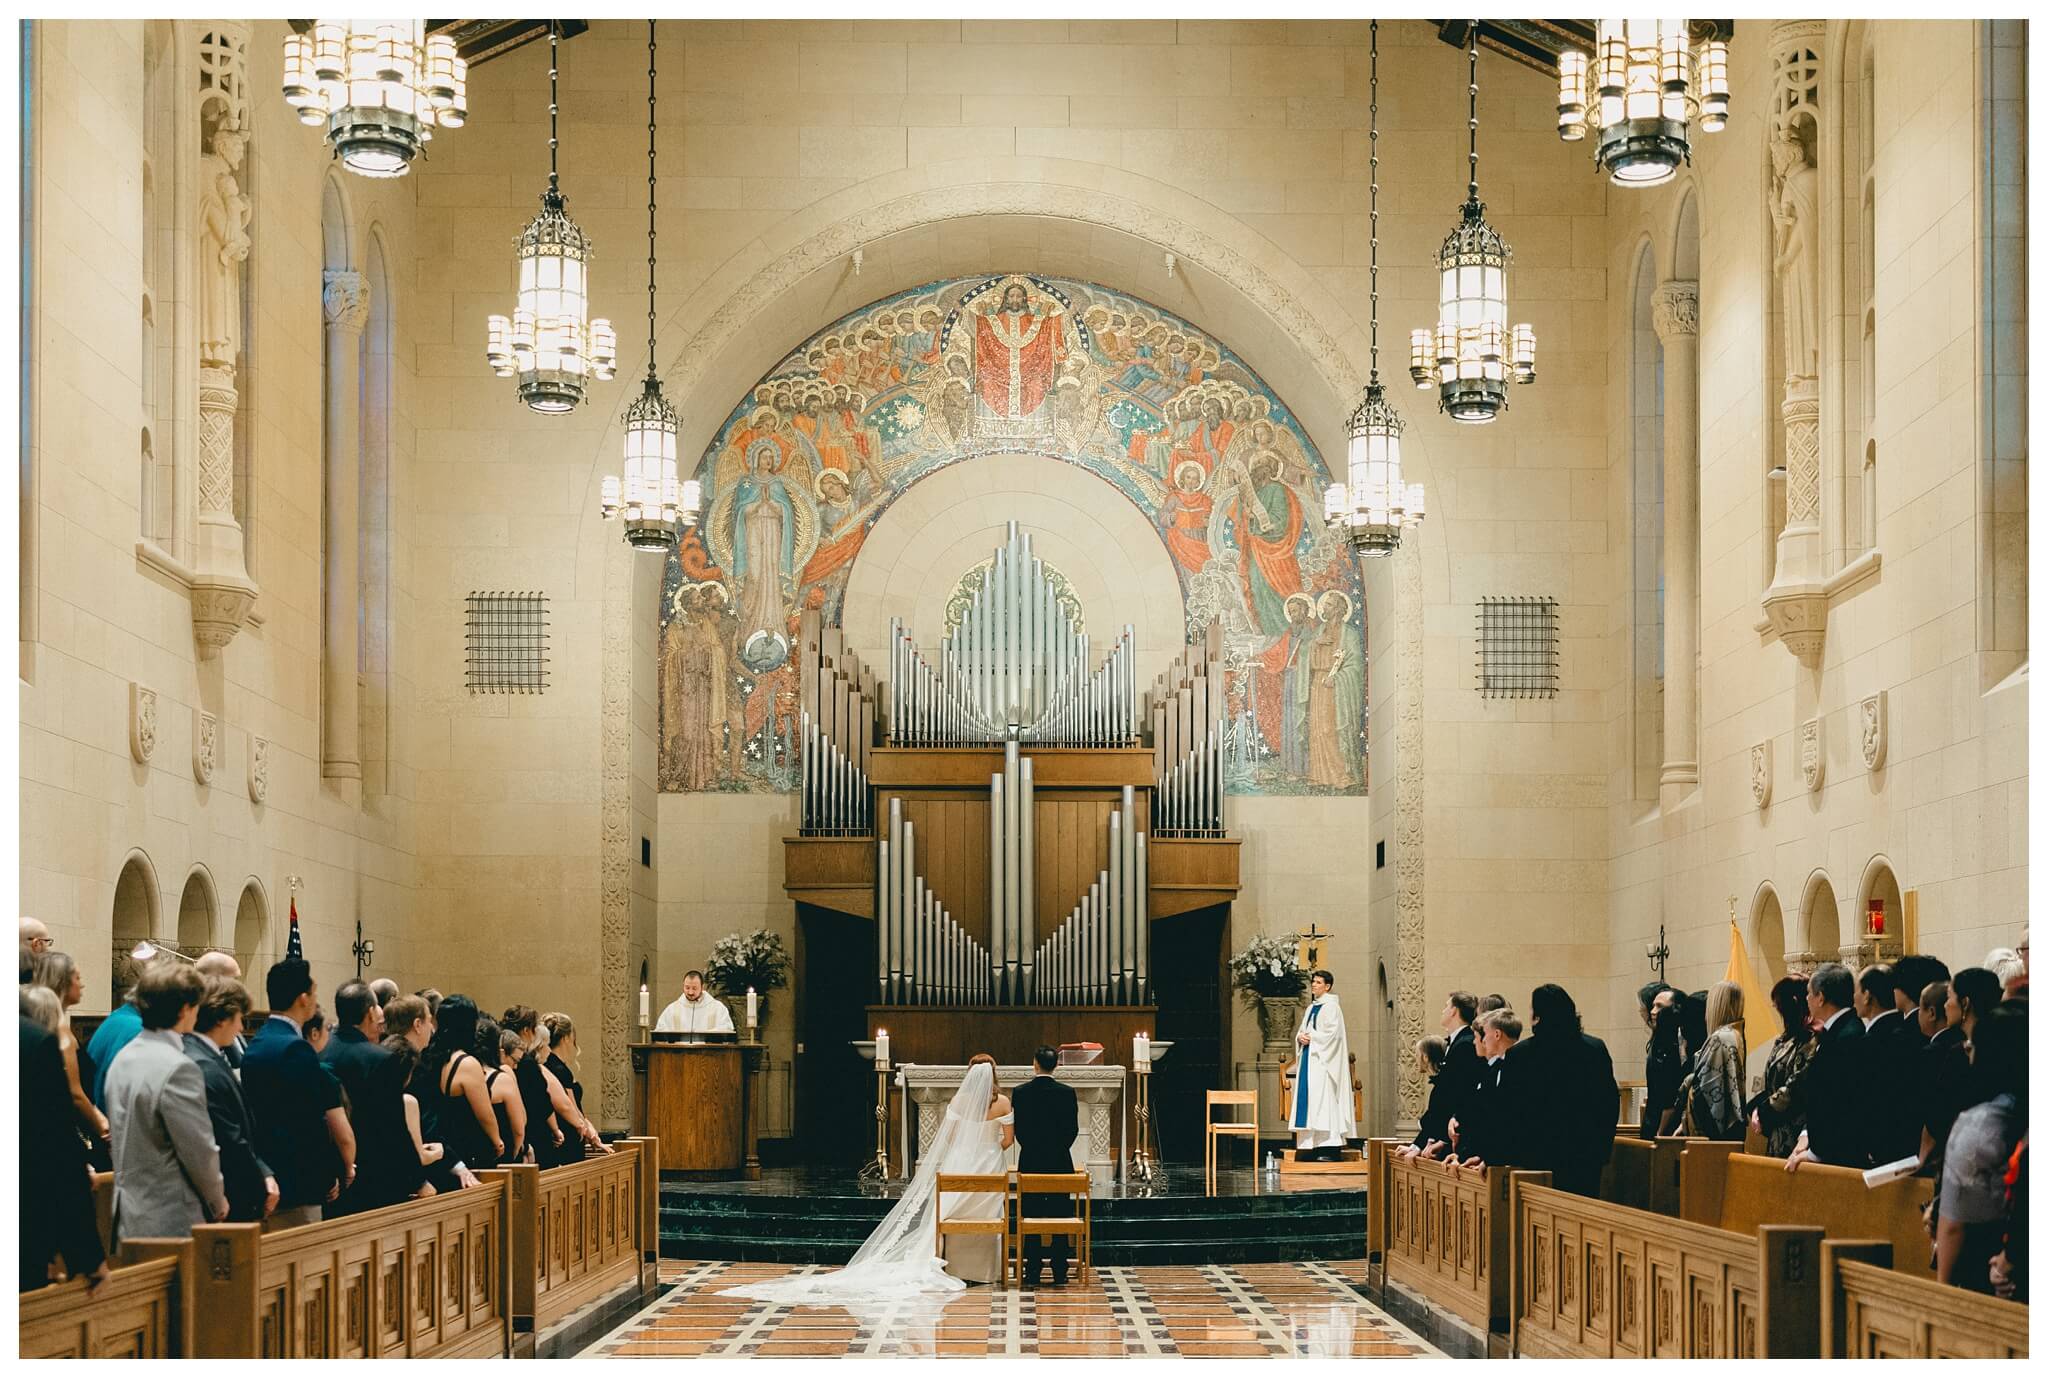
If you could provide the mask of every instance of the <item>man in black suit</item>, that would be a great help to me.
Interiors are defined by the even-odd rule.
[[[1602,1171],[1610,1157],[1619,1113],[1619,1093],[1609,1052],[1602,1040],[1584,1031],[1574,1000],[1563,987],[1547,983],[1531,992],[1531,1036],[1508,1061],[1510,1077],[1516,1079],[1523,1096],[1524,1134],[1534,1139],[1534,1151],[1523,1155],[1519,1162],[1551,1173],[1553,1187],[1581,1195],[1596,1196]]]
[[[278,1181],[253,1147],[254,1126],[238,1081],[226,1055],[240,1037],[252,1002],[239,980],[217,977],[207,980],[193,1030],[183,1036],[184,1052],[200,1068],[229,1207],[227,1220],[238,1222],[262,1221],[276,1206],[279,1199]]]
[[[1447,1038],[1445,1059],[1439,1075],[1440,1084],[1446,1089],[1445,1107],[1448,1119],[1459,1118],[1481,1078],[1482,1060],[1477,1049],[1477,1032],[1474,1022],[1479,1014],[1477,997],[1468,991],[1451,991],[1440,1017],[1440,1024]],[[1425,1157],[1451,1156],[1450,1144],[1425,1141],[1414,1145]]]
[[[1805,1080],[1806,1127],[1787,1161],[1787,1171],[1796,1171],[1801,1162],[1816,1161],[1859,1169],[1868,1166],[1866,1060],[1863,1051],[1866,1030],[1851,1008],[1857,981],[1842,963],[1822,963],[1808,980],[1808,1009],[1820,1029]]]
[[[74,1111],[57,1037],[27,1017],[21,1017],[19,1034],[18,1157],[19,1189],[19,1291],[26,1292],[48,1285],[50,1262],[61,1256],[68,1275],[87,1279],[89,1296],[107,1278],[108,1267],[99,1233],[83,1142],[74,1130]]]
[[[1477,1031],[1476,1067],[1453,1124],[1456,1146],[1449,1159],[1457,1166],[1475,1168],[1513,1164],[1519,1135],[1527,1131],[1516,1101],[1524,1086],[1513,1073],[1522,1069],[1511,1056],[1517,1051],[1523,1031],[1520,1018],[1504,1008],[1479,1016],[1472,1027]]]
[[[413,1196],[427,1176],[407,1129],[395,1058],[383,1045],[384,1013],[370,986],[356,979],[338,988],[334,996],[337,1027],[321,1057],[322,1064],[338,1080],[346,1096],[348,1118],[356,1143],[357,1180],[341,1197],[330,1215],[375,1209]]]
[[[1042,1045],[1033,1056],[1037,1075],[1011,1093],[1020,1173],[1070,1173],[1075,1170],[1070,1150],[1078,1135],[1078,1110],[1075,1092],[1052,1076],[1059,1060],[1055,1049]],[[1040,1286],[1047,1247],[1043,1235],[1030,1235],[1025,1244],[1024,1287]],[[1064,1214],[1068,1199],[1058,1196],[1026,1195],[1021,1206],[1026,1215],[1049,1215],[1058,1210]],[[1052,1285],[1063,1286],[1067,1280],[1068,1244],[1066,1236],[1054,1236],[1051,1248]]]
[[[299,1030],[317,1008],[317,991],[307,961],[288,958],[273,965],[265,978],[271,1013],[250,1043],[242,1064],[243,1097],[257,1125],[256,1149],[278,1179],[282,1200],[266,1226],[276,1228],[318,1222],[324,1206],[354,1179],[355,1142],[341,1103],[340,1088]]]
[[[1919,1147],[1919,1108],[1912,1090],[1924,1047],[1916,1017],[1908,1021],[1897,1007],[1895,970],[1887,965],[1872,965],[1859,974],[1856,1011],[1865,1028],[1864,1056],[1867,1062],[1869,1124],[1866,1133],[1866,1147],[1874,1166],[1916,1155]]]

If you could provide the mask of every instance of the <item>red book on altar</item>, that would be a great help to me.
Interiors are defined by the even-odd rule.
[[[1059,1045],[1059,1065],[1064,1066],[1075,1066],[1094,1065],[1100,1062],[1103,1054],[1103,1045],[1097,1042],[1075,1042]]]

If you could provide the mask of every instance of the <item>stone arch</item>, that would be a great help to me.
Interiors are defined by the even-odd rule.
[[[1670,278],[1698,280],[1700,273],[1698,207],[1697,184],[1691,176],[1687,176],[1679,184],[1681,188],[1673,216],[1670,249],[1667,259],[1671,266]]]
[[[842,615],[848,645],[869,664],[885,663],[889,619],[900,616],[921,644],[936,644],[942,632],[946,597],[962,575],[1001,542],[1006,517],[1014,518],[1031,533],[1037,553],[1067,576],[1085,608],[1087,633],[1099,646],[1128,622],[1136,628],[1140,683],[1148,683],[1181,649],[1185,619],[1181,588],[1157,534],[1137,508],[1110,485],[1076,465],[1048,464],[1039,457],[1003,454],[947,466],[922,478],[876,520],[852,568]]]
[[[153,940],[159,936],[160,892],[155,868],[146,853],[137,848],[129,852],[123,862],[114,887],[111,918],[110,1007],[118,1005],[133,982],[132,963],[128,953],[140,942]]]
[[[1854,910],[1854,930],[1850,941],[1860,940],[1870,930],[1869,917],[1874,902],[1883,904],[1884,934],[1903,937],[1903,895],[1895,871],[1888,857],[1881,854],[1872,857],[1865,867],[1859,879]]]
[[[261,959],[269,953],[270,912],[266,891],[258,877],[250,876],[243,885],[235,914],[232,952],[247,978],[254,979]]]
[[[1841,919],[1838,898],[1825,869],[1816,869],[1809,875],[1802,892],[1800,912],[1801,949],[1815,962],[1838,961],[1842,946]]]
[[[180,897],[175,940],[181,950],[193,956],[215,945],[218,908],[217,890],[209,870],[202,864],[195,864],[187,878]]]
[[[334,164],[322,179],[321,208],[321,249],[323,270],[336,271],[350,269],[356,261],[353,234],[353,223],[346,190],[339,171],[339,164]]]
[[[1759,885],[1752,900],[1750,912],[1750,940],[1753,951],[1757,954],[1761,968],[1758,974],[1768,988],[1787,974],[1787,951],[1783,909],[1775,888],[1768,880]]]

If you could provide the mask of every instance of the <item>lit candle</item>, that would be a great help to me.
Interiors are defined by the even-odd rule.
[[[875,1042],[875,1057],[878,1067],[887,1069],[890,1062],[890,1053],[889,1038],[886,1030],[878,1029]]]
[[[1134,1035],[1133,1046],[1133,1067],[1139,1069],[1148,1069],[1150,1064],[1149,1039],[1145,1033],[1141,1032]]]
[[[650,997],[648,985],[644,983],[640,986],[639,997],[639,1022],[642,1027],[648,1026],[650,1022]]]
[[[758,997],[756,991],[753,987],[749,987],[746,994],[746,1019],[747,1025],[751,1030],[757,1026],[758,1018]]]

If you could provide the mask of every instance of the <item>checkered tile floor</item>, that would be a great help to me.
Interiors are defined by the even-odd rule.
[[[841,1306],[786,1307],[716,1294],[725,1286],[809,1269],[776,1264],[664,1262],[662,1277],[676,1288],[578,1357],[874,1357],[897,1356],[998,1357],[1442,1357],[1416,1334],[1364,1300],[1349,1284],[1363,1281],[1364,1264],[1320,1262],[1173,1267],[1098,1268],[1090,1281],[1026,1292],[984,1286],[941,1297],[915,1298],[859,1315]]]

